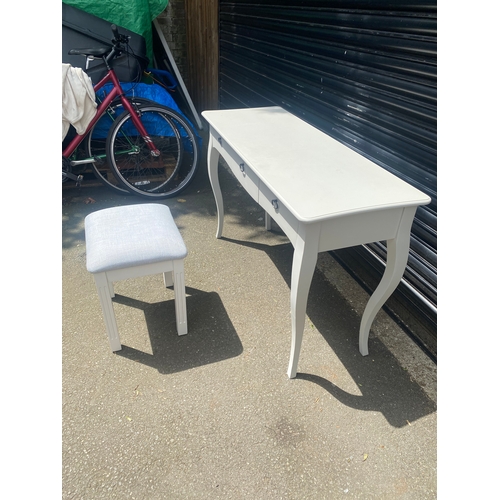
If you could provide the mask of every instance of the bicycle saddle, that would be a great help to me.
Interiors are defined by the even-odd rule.
[[[78,55],[98,57],[102,57],[110,52],[113,49],[110,47],[102,47],[98,48],[90,48],[76,49],[72,49],[67,53],[70,55]]]

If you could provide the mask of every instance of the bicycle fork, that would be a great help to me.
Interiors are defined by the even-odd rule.
[[[161,153],[155,146],[153,141],[147,132],[140,118],[141,114],[141,110],[138,108],[134,109],[128,102],[123,104],[128,109],[130,106],[129,112],[133,123],[137,129],[142,138],[149,149],[152,156],[155,157],[159,157]]]
[[[160,152],[155,146],[152,140],[148,135],[141,136],[145,142],[150,150],[151,155],[154,157],[159,157],[161,153]]]

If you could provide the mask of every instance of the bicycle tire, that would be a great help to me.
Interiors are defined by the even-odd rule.
[[[106,143],[106,154],[115,176],[124,188],[137,195],[148,198],[163,199],[177,195],[191,183],[197,171],[199,159],[199,144],[193,129],[186,118],[170,108],[158,104],[142,102],[137,108],[148,135],[161,153],[157,158],[153,156],[144,140],[137,131],[128,112],[122,114],[114,123],[110,129]]]
[[[84,148],[89,158],[94,156],[95,160],[91,165],[94,175],[100,182],[113,191],[125,195],[129,195],[130,191],[122,186],[118,179],[114,176],[114,172],[107,160],[106,149],[106,143],[107,135],[114,121],[124,112],[124,108],[120,99],[115,99],[108,107],[106,111],[96,123],[86,138]],[[129,98],[129,102],[133,105],[139,105],[143,101]]]

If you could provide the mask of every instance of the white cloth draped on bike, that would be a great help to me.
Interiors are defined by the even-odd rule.
[[[88,125],[96,113],[96,107],[95,94],[91,80],[85,72],[80,68],[73,67],[69,64],[62,64],[62,139],[64,140],[71,124],[79,135],[84,133]]]

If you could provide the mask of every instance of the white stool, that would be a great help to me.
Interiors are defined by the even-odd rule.
[[[87,270],[93,274],[112,351],[119,351],[121,347],[112,300],[114,296],[113,283],[120,280],[139,277],[163,272],[165,286],[174,286],[175,300],[175,310],[178,336],[187,334],[187,319],[184,274],[184,259],[187,254],[187,249],[168,207],[158,204],[140,204],[136,205],[105,209],[89,214],[85,219],[85,231]]]

